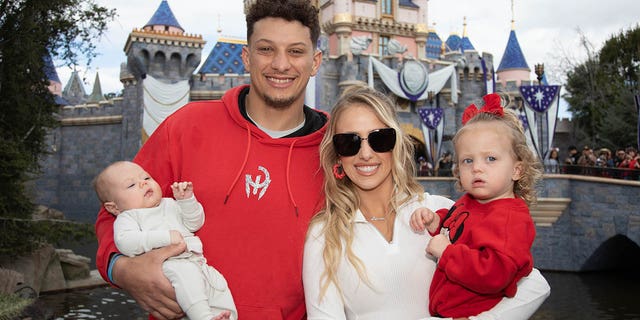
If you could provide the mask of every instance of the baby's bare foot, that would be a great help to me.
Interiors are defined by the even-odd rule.
[[[211,319],[214,320],[221,320],[230,319],[231,312],[229,311],[223,311],[218,315]]]

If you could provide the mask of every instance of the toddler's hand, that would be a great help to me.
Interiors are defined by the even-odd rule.
[[[182,200],[191,198],[193,195],[193,186],[192,182],[174,182],[171,186],[175,200]]]
[[[444,235],[440,234],[434,236],[429,242],[426,249],[427,253],[437,258],[441,257],[443,252],[446,248],[447,246],[451,244],[448,237]]]
[[[179,231],[175,230],[170,230],[170,236],[171,244],[176,244],[180,243],[184,241],[184,239],[182,235]]]
[[[410,221],[410,225],[413,230],[417,232],[424,231],[426,226],[429,232],[436,232],[439,222],[439,218],[434,212],[427,208],[417,208],[412,214]]]

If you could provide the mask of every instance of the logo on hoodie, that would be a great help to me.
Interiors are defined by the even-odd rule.
[[[256,175],[255,180],[253,180],[251,174],[246,174],[245,179],[246,180],[245,187],[247,198],[249,198],[251,194],[256,195],[260,189],[260,192],[258,196],[258,200],[262,198],[271,182],[270,175],[267,169],[261,166],[258,166],[258,170],[262,171],[264,174],[264,181],[261,182],[263,175]]]

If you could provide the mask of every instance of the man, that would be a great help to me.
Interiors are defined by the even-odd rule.
[[[318,147],[325,131],[327,115],[304,106],[305,88],[310,77],[317,73],[323,56],[316,46],[320,30],[317,11],[308,0],[258,0],[247,14],[247,44],[242,53],[243,61],[251,76],[251,85],[231,89],[218,101],[194,102],[185,106],[164,121],[145,144],[134,160],[155,177],[167,194],[172,181],[192,181],[206,214],[205,225],[197,233],[203,243],[203,252],[209,264],[219,270],[226,278],[236,303],[239,319],[301,319],[306,315],[301,277],[302,252],[306,230],[310,219],[322,206],[322,173],[319,169]],[[142,307],[157,319],[172,319],[184,315],[175,301],[173,288],[162,273],[161,265],[164,260],[183,251],[184,247],[179,245],[155,250],[135,258],[118,255],[113,242],[113,216],[102,210],[95,225],[99,242],[97,265],[103,277],[131,294]]]

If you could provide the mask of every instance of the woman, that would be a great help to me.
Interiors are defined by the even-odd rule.
[[[401,131],[392,102],[382,94],[367,87],[356,87],[347,90],[334,107],[326,134],[320,146],[320,161],[325,173],[325,208],[312,220],[305,246],[303,266],[303,278],[308,319],[419,319],[428,317],[428,290],[436,265],[435,261],[426,255],[424,250],[430,236],[425,233],[412,233],[409,224],[410,215],[418,207],[425,206],[433,210],[451,206],[452,200],[425,193],[413,177],[415,172],[411,142]],[[519,284],[518,295],[513,299],[504,299],[496,307],[481,315],[516,319],[527,319],[550,293],[548,285],[537,271]]]

